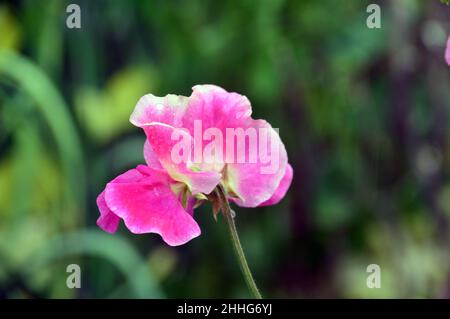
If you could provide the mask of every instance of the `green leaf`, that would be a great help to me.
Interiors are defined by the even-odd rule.
[[[89,255],[101,257],[107,260],[117,267],[124,275],[129,286],[134,293],[136,298],[163,298],[164,296],[150,269],[149,265],[139,254],[132,245],[129,244],[126,239],[118,235],[113,236],[109,234],[95,230],[87,230],[57,236],[47,242],[42,246],[24,263],[27,275],[33,277],[34,273],[56,261],[65,257],[79,255]]]
[[[59,155],[67,182],[65,193],[68,209],[76,207],[83,210],[85,206],[85,171],[83,159],[81,143],[77,133],[76,128],[68,111],[69,108],[56,88],[47,76],[33,62],[10,51],[0,50],[0,80],[4,78],[11,80],[33,100],[35,106],[40,112],[47,123],[52,133],[57,145],[59,151]]]

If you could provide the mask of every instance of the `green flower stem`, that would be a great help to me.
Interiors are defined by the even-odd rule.
[[[230,206],[228,201],[225,195],[224,189],[219,185],[216,190],[217,195],[219,198],[223,214],[228,224],[233,245],[242,272],[246,282],[251,292],[256,299],[263,299],[257,287],[248,264],[241,244],[239,238],[234,220]]]

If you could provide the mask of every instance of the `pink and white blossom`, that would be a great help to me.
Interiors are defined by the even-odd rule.
[[[130,118],[131,123],[143,129],[147,138],[144,147],[144,157],[147,165],[141,165],[124,173],[108,183],[104,191],[98,196],[97,203],[101,214],[97,222],[100,227],[108,232],[115,232],[121,218],[132,233],[158,233],[166,243],[173,246],[183,244],[200,235],[200,229],[193,217],[193,208],[220,184],[225,190],[229,200],[243,207],[269,206],[278,203],[285,195],[292,181],[293,171],[288,162],[286,150],[277,132],[264,120],[256,120],[251,117],[252,111],[249,100],[245,96],[235,93],[230,93],[219,87],[212,85],[199,85],[194,87],[191,97],[171,95],[159,97],[149,94],[142,97],[138,102]],[[174,136],[188,142],[192,149],[187,150],[193,155],[197,152],[195,145],[207,148],[210,141],[195,138],[199,129],[195,124],[201,122],[201,137],[212,128],[226,137],[228,129],[239,129],[244,132],[252,129],[259,131],[264,130],[269,137],[267,141],[257,135],[258,143],[254,144],[249,143],[233,144],[233,152],[244,154],[248,159],[255,148],[264,148],[266,153],[277,160],[271,170],[263,170],[267,165],[267,161],[258,150],[252,161],[243,162],[222,158],[215,160],[173,161],[173,151],[179,141]],[[228,152],[224,144],[219,151]]]

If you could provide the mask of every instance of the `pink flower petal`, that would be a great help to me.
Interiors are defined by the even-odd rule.
[[[293,176],[293,170],[290,164],[286,165],[286,170],[284,176],[281,181],[280,184],[275,192],[270,199],[266,201],[259,205],[260,206],[267,206],[274,205],[280,202],[284,197],[291,184]]]
[[[126,172],[107,184],[105,191],[105,201],[109,209],[116,215],[124,220],[125,224],[130,231],[137,234],[146,233],[158,233],[168,245],[175,246],[183,244],[200,235],[200,228],[190,214],[185,211],[173,192],[170,187],[170,179],[164,172],[152,169],[142,165]]]
[[[445,58],[448,65],[450,66],[450,36],[447,41],[447,45],[446,49]]]
[[[170,176],[175,180],[185,183],[190,189],[193,195],[200,193],[209,194],[217,185],[220,181],[221,177],[220,173],[213,171],[195,171],[190,168],[190,163],[188,158],[175,161],[173,152],[177,143],[180,141],[172,138],[174,133],[184,137],[190,147],[185,149],[191,152],[193,146],[192,137],[184,130],[161,124],[151,124],[143,127],[149,141],[159,160]]]
[[[97,205],[99,209],[101,215],[100,216],[97,220],[97,224],[100,228],[109,233],[114,233],[116,232],[119,225],[120,218],[111,211],[107,205],[105,201],[104,194],[104,190],[97,198]]]
[[[186,209],[187,213],[189,213],[192,217],[194,214],[194,208],[197,201],[195,198],[195,197],[190,196],[187,201],[187,205]]]
[[[232,191],[239,197],[232,200],[241,207],[255,207],[269,200],[275,193],[280,184],[282,179],[285,174],[287,165],[287,154],[284,146],[277,132],[264,120],[254,120],[250,119],[247,128],[250,127],[257,129],[263,128],[268,132],[267,137],[268,144],[267,149],[267,161],[258,155],[256,163],[248,162],[242,163],[227,163],[225,182],[228,192]],[[249,158],[249,152],[255,152],[259,155],[259,140],[262,136],[258,135],[258,149],[249,149],[249,143],[244,144],[246,157]],[[271,152],[270,143],[275,145],[274,153]]]
[[[154,123],[162,123],[177,127],[182,127],[182,120],[185,110],[188,105],[189,99],[188,97],[169,94],[163,97],[157,97],[151,94],[148,94],[140,98],[133,112],[130,117],[130,122],[137,127],[142,127]]]
[[[244,124],[246,120],[250,118],[252,111],[250,102],[245,96],[235,93],[228,92],[218,86],[210,85],[198,85],[193,87],[193,92],[189,100],[189,104],[185,112],[183,119],[183,127],[188,129],[192,136],[194,135],[194,120],[202,120],[202,127],[203,131],[209,128],[216,128],[222,131],[225,137],[225,129],[239,127]]]
[[[144,144],[144,150],[143,148],[144,158],[148,166],[154,169],[160,170],[164,170],[154,151],[147,139]]]

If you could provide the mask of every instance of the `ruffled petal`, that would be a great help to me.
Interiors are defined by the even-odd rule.
[[[97,224],[100,228],[109,233],[114,233],[116,232],[119,225],[120,219],[120,218],[111,211],[107,205],[105,201],[104,194],[104,190],[97,198],[96,202],[100,212],[100,216],[97,220]]]
[[[277,189],[270,199],[266,201],[259,205],[260,206],[267,206],[274,205],[278,203],[283,199],[291,184],[293,176],[293,170],[290,164],[287,164],[285,173]]]
[[[154,169],[160,170],[164,169],[163,168],[157,157],[157,156],[153,150],[153,149],[147,139],[144,144],[143,152],[144,154],[144,158],[148,166]]]
[[[261,133],[256,134],[257,143],[239,143],[235,143],[235,154],[239,154],[239,149],[245,156],[245,162],[241,164],[236,156],[233,162],[226,163],[225,186],[229,194],[233,194],[237,197],[232,200],[241,207],[255,207],[269,200],[275,193],[286,171],[287,161],[287,154],[284,146],[277,132],[265,120],[249,120],[247,127],[255,129]],[[251,160],[253,154],[254,159]]]
[[[140,99],[136,105],[134,110],[130,117],[130,122],[137,127],[142,127],[154,123],[162,123],[177,127],[182,127],[182,120],[185,110],[188,105],[189,99],[188,97],[169,94],[163,97],[158,97],[151,94],[147,94],[140,98]]]
[[[225,134],[225,129],[228,128],[240,127],[251,115],[252,111],[250,102],[247,97],[233,92],[228,92],[222,88],[214,85],[197,85],[193,87],[193,92],[189,99],[189,104],[185,111],[183,118],[183,127],[189,130],[192,136],[194,133],[194,125],[196,120],[201,120],[203,131],[209,128],[216,128],[220,130]]]
[[[217,185],[220,181],[221,177],[221,173],[214,171],[196,171],[194,163],[191,160],[191,155],[194,147],[193,140],[189,133],[184,129],[175,128],[167,125],[159,124],[152,124],[143,127],[150,144],[162,165],[173,179],[185,183],[188,187],[193,195],[200,193],[209,194]]]
[[[132,232],[137,234],[146,233],[156,233],[160,235],[166,243],[172,246],[181,245],[200,235],[200,228],[190,214],[185,211],[173,192],[170,187],[170,178],[163,172],[142,165],[126,172],[107,184],[104,197],[107,206],[114,214],[123,219],[127,228]]]

